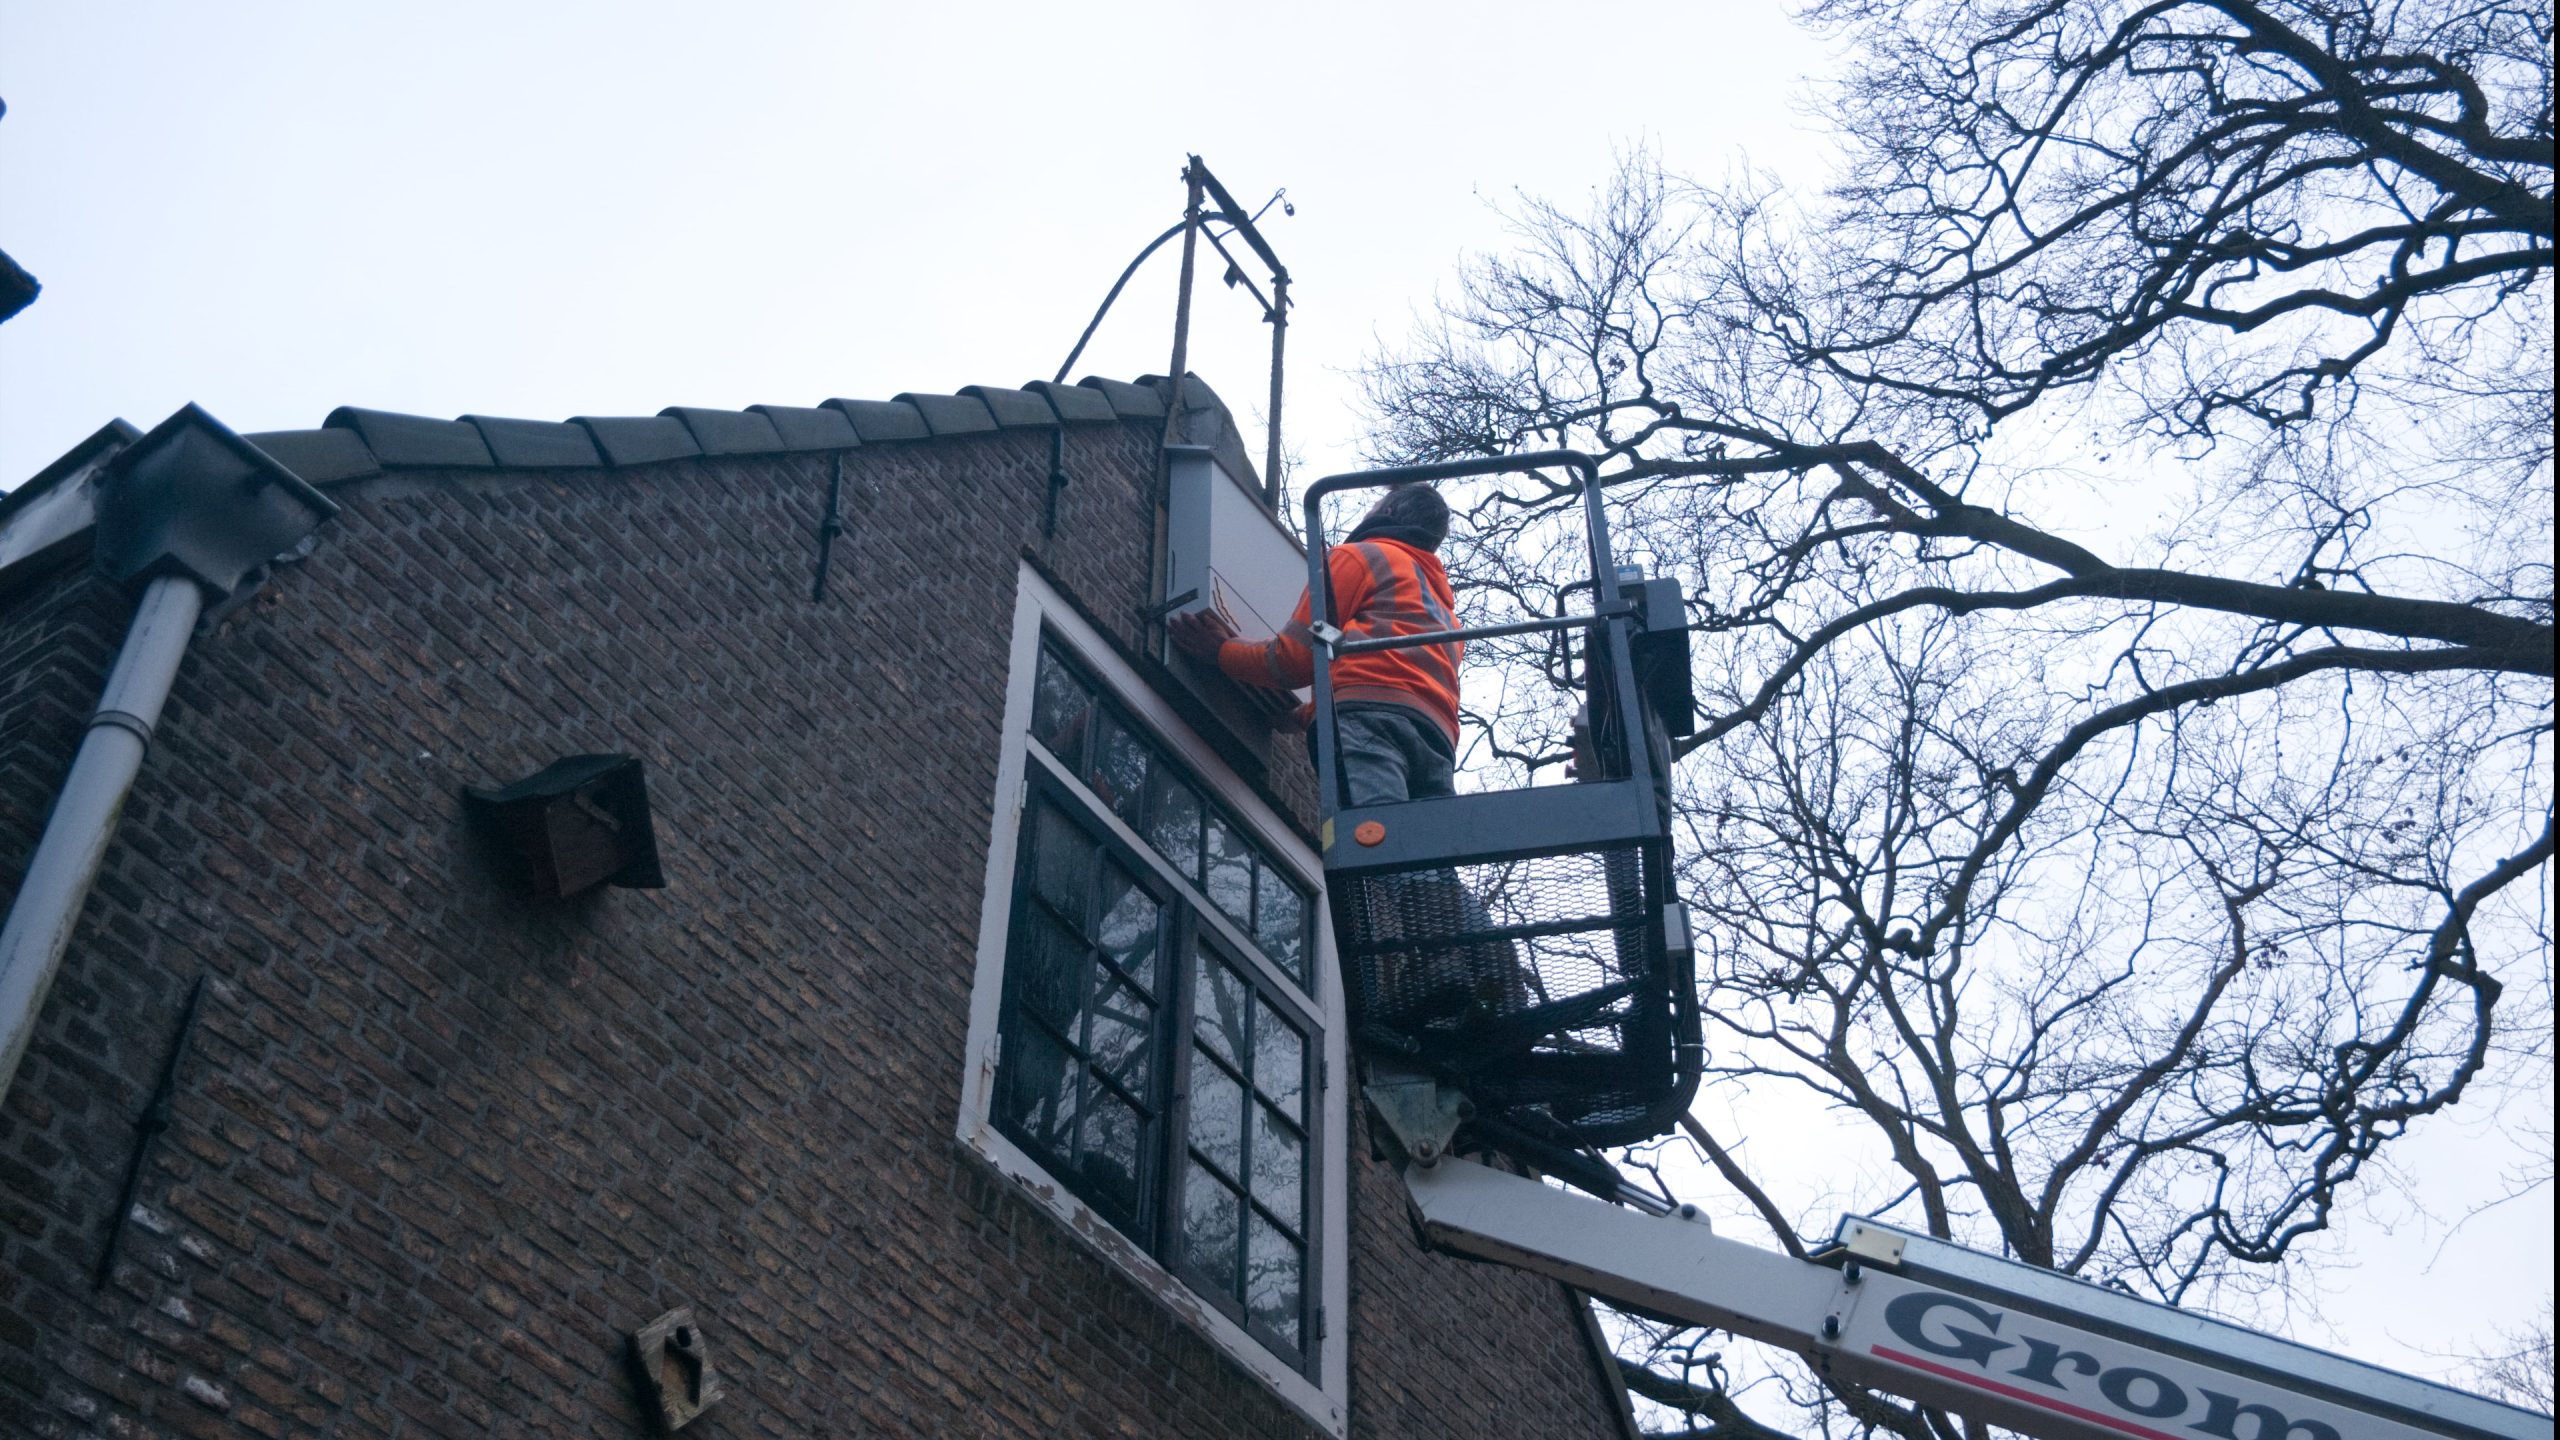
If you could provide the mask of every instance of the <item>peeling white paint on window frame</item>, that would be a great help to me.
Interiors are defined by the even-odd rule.
[[[1343,1005],[1318,857],[1169,707],[1028,563],[1020,565],[1011,636],[1002,741],[980,922],[957,1139],[1088,1246],[1208,1337],[1262,1383],[1333,1437],[1347,1436],[1348,1201],[1347,1098]],[[1320,1018],[1323,1084],[1310,1111],[1310,1152],[1319,1157],[1313,1238],[1325,1329],[1317,1344],[1316,1381],[1288,1365],[1078,1198],[992,1124],[992,1107],[1015,857],[1031,765],[1047,763],[1032,756],[1029,738],[1037,657],[1043,630],[1057,638],[1115,700],[1147,727],[1316,899],[1310,994],[1273,966],[1256,967]],[[1104,806],[1096,813],[1116,827],[1119,822]],[[1224,922],[1211,905],[1210,923]]]

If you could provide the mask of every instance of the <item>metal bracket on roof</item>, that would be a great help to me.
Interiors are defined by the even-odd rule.
[[[1071,481],[1064,464],[1064,424],[1051,430],[1049,469],[1042,527],[1043,538],[1054,538],[1060,497]]]
[[[841,493],[843,481],[843,454],[841,450],[834,453],[824,512],[817,533],[818,553],[811,597],[813,602],[823,601],[825,597],[833,544],[845,529],[841,515]]]

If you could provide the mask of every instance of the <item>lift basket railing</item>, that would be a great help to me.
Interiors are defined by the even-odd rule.
[[[1630,641],[1639,617],[1612,561],[1595,462],[1579,453],[1562,451],[1332,475],[1305,492],[1316,747],[1327,889],[1357,1044],[1369,1059],[1425,1069],[1463,1091],[1484,1119],[1511,1130],[1588,1145],[1631,1144],[1668,1131],[1694,1095],[1698,1077],[1698,1017],[1685,915],[1672,901],[1665,747],[1639,692]],[[1589,744],[1574,783],[1353,808],[1342,788],[1331,664],[1346,655],[1539,631],[1582,631]],[[1321,502],[1341,491],[1543,470],[1569,471],[1587,523],[1592,607],[1588,613],[1407,635],[1336,630]]]

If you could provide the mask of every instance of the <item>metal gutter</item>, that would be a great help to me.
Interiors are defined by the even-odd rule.
[[[259,567],[307,538],[338,507],[192,403],[108,460],[96,488],[96,556],[99,567],[121,583],[141,586],[140,603],[0,933],[0,1098],[5,1098],[98,872],[195,628],[208,602],[254,587]]]

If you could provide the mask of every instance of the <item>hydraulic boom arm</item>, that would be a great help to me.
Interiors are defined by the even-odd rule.
[[[1825,1374],[2048,1440],[2416,1440],[2553,1440],[2551,1420],[2474,1395],[1864,1219],[1844,1221],[1834,1249],[1804,1261],[1717,1236],[1698,1220],[1639,1213],[1453,1157],[1409,1160],[1404,1174],[1423,1235],[1436,1247],[1553,1276],[1623,1308],[1751,1337],[1801,1354]]]

